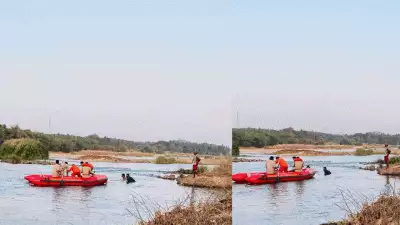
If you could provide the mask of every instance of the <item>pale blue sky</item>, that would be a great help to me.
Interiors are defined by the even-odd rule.
[[[2,86],[0,90],[0,123],[18,124],[22,127],[46,132],[49,130],[48,119],[51,114],[52,120],[51,132],[55,132],[85,135],[93,133],[139,141],[180,139],[229,145],[231,141],[231,88],[227,71],[226,52],[231,47],[226,40],[230,38],[227,26],[228,13],[232,13],[232,7],[222,1],[132,1],[21,1],[0,1],[0,79]]]
[[[295,128],[337,133],[347,133],[373,131],[400,133],[400,2],[396,1],[242,1],[240,4],[236,3],[233,19],[236,28],[235,35],[236,47],[231,49],[229,56],[233,63],[234,85],[237,91],[234,95],[233,125],[237,126],[236,111],[239,111],[239,126],[244,127],[282,128],[291,126]]]

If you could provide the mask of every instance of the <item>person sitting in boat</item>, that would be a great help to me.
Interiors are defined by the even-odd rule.
[[[267,160],[266,165],[266,173],[269,174],[274,174],[276,173],[276,169],[277,165],[275,161],[274,162],[274,158],[273,156],[269,156],[271,157]]]
[[[126,177],[124,173],[121,175],[122,180],[125,181],[126,179]]]
[[[93,172],[94,169],[93,165],[87,162],[85,162],[81,161],[80,164],[82,168],[85,166],[90,167],[90,168]]]
[[[94,174],[89,166],[85,165],[83,166],[82,167],[82,177],[84,178],[88,178],[92,176],[93,174],[94,176]]]
[[[282,172],[288,172],[288,165],[286,161],[282,158],[281,159],[278,155],[276,158],[276,162],[279,166],[279,170],[277,171]]]
[[[131,174],[127,174],[126,176],[126,180],[127,184],[135,182],[135,180],[129,175]]]
[[[303,160],[298,157],[296,157],[294,163],[294,172],[302,172],[304,165],[304,164]]]
[[[52,177],[61,177],[63,173],[63,167],[60,165],[59,160],[56,160],[54,165],[52,167]]]
[[[74,164],[72,164],[71,168],[67,171],[69,172],[71,171],[72,172],[71,175],[73,177],[81,177],[81,172],[79,168],[79,167]]]
[[[69,170],[68,172],[69,167],[68,162],[66,162],[62,165],[63,169],[63,174],[64,172],[65,176],[69,176],[68,175]]]

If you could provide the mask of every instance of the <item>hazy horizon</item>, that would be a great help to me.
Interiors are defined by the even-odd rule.
[[[383,3],[371,1],[297,2],[264,2],[242,3],[246,10],[240,10],[241,19],[238,23],[237,28],[248,42],[238,45],[233,51],[241,52],[235,59],[234,81],[236,90],[232,116],[232,126],[237,127],[236,112],[240,114],[239,127],[260,127],[273,129],[292,128],[340,134],[375,131],[387,133],[400,133],[400,108],[398,104],[400,77],[399,57],[400,53],[400,29],[396,28],[400,22],[400,4],[392,1]]]
[[[38,2],[9,1],[0,3],[0,25],[2,32],[0,39],[0,80],[2,84],[0,106],[0,122],[9,125],[19,124],[21,128],[49,132],[48,119],[52,118],[51,132],[78,135],[86,135],[95,133],[99,135],[139,141],[175,140],[180,139],[195,142],[204,142],[229,146],[231,142],[231,95],[224,63],[218,62],[228,46],[222,44],[227,36],[223,26],[226,21],[224,4],[205,1],[200,3],[174,2],[134,2],[130,1],[110,2],[94,2],[70,1],[64,2],[44,1]]]

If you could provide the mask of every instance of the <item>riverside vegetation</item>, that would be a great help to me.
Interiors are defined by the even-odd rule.
[[[143,153],[150,153],[159,154],[167,152],[180,153],[190,153],[196,151],[200,154],[209,155],[230,155],[230,148],[226,146],[204,143],[196,143],[178,140],[169,141],[147,142],[139,142],[107,137],[101,137],[95,134],[84,137],[65,134],[47,134],[26,129],[22,129],[18,126],[13,126],[9,127],[0,124],[0,159],[4,161],[10,161],[16,163],[25,160],[47,159],[49,155],[49,151],[57,152],[72,153],[89,149],[104,150],[116,152],[126,152],[132,150],[136,150]]]
[[[357,133],[349,135],[350,134],[341,135],[310,131],[300,130],[295,130],[292,128],[286,128],[281,130],[246,128],[234,128],[232,131],[232,156],[239,156],[240,154],[239,147],[246,147],[265,148],[271,146],[276,146],[282,144],[286,145],[289,144],[305,144],[321,146],[321,148],[325,145],[354,146],[358,146],[374,144],[382,145],[386,143],[390,145],[397,145],[400,141],[400,134],[393,135],[377,132]],[[375,152],[368,149],[364,149],[359,151],[355,155],[375,154]]]

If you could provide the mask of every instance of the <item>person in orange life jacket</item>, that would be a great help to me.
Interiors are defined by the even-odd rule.
[[[72,172],[71,176],[74,177],[81,177],[81,172],[79,168],[79,167],[74,164],[73,163],[71,167],[68,171],[68,172],[72,171]]]
[[[85,166],[89,167],[93,172],[93,167],[94,169],[93,165],[87,162],[85,162],[81,161],[80,163],[82,167]]]
[[[279,164],[279,170],[277,171],[282,172],[288,172],[288,165],[286,161],[282,158],[281,159],[278,155],[276,158],[276,163]]]

